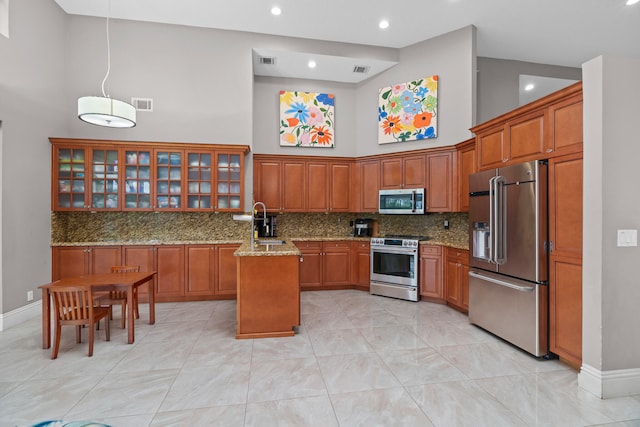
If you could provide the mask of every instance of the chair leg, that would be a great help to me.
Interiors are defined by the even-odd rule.
[[[138,319],[140,318],[138,306],[138,292],[136,288],[134,291],[134,306],[135,318]]]
[[[110,320],[108,316],[105,316],[105,327],[106,341],[110,341]]]
[[[122,305],[121,312],[122,310],[122,319],[121,321],[122,329],[125,329],[126,327],[126,316],[127,312],[126,307],[126,300],[123,300]]]
[[[93,353],[93,346],[94,342],[95,328],[91,324],[89,328],[89,341],[88,356],[91,357],[92,357]]]
[[[58,355],[59,347],[60,343],[61,327],[60,323],[56,321],[55,327],[55,331],[54,344],[52,350],[51,359],[56,359]]]
[[[81,343],[81,333],[82,327],[83,326],[80,325],[76,326],[76,339],[77,343]]]

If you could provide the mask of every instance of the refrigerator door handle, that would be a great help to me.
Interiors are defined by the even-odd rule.
[[[535,290],[535,286],[531,285],[532,286],[520,286],[516,284],[504,281],[493,277],[489,277],[475,272],[470,270],[469,276],[482,280],[490,282],[495,284],[513,289],[522,292],[532,292]]]
[[[494,241],[489,243],[489,254],[488,259],[490,263],[495,263],[495,240],[496,233],[494,213],[495,186],[494,183],[496,176],[489,179],[489,221],[490,239]]]
[[[504,186],[507,182],[503,176],[497,176],[494,181],[494,189],[495,193],[494,197],[495,205],[494,209],[496,229],[494,233],[495,239],[495,245],[494,262],[499,265],[505,264],[507,260],[506,257],[506,233],[505,198]]]

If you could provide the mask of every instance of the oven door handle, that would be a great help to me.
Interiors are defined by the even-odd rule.
[[[375,247],[371,247],[371,253],[380,253],[385,254],[383,253],[405,254],[409,255],[417,253],[417,248],[398,247],[390,246],[377,246]]]

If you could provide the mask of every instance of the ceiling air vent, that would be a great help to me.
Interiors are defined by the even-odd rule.
[[[153,110],[153,99],[145,98],[132,98],[131,103],[135,108],[138,111],[147,111],[152,112]]]
[[[275,65],[276,63],[276,58],[274,57],[267,57],[259,56],[260,64],[267,65]]]
[[[353,72],[356,73],[361,73],[363,74],[368,72],[369,71],[369,67],[368,66],[356,65],[355,67],[354,65]]]

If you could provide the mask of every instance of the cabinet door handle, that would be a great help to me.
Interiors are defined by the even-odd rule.
[[[545,151],[548,153],[554,152],[553,151],[553,149],[551,148],[549,148]]]
[[[303,256],[300,256],[299,258],[299,262],[302,262],[300,263],[304,262],[304,260]]]

